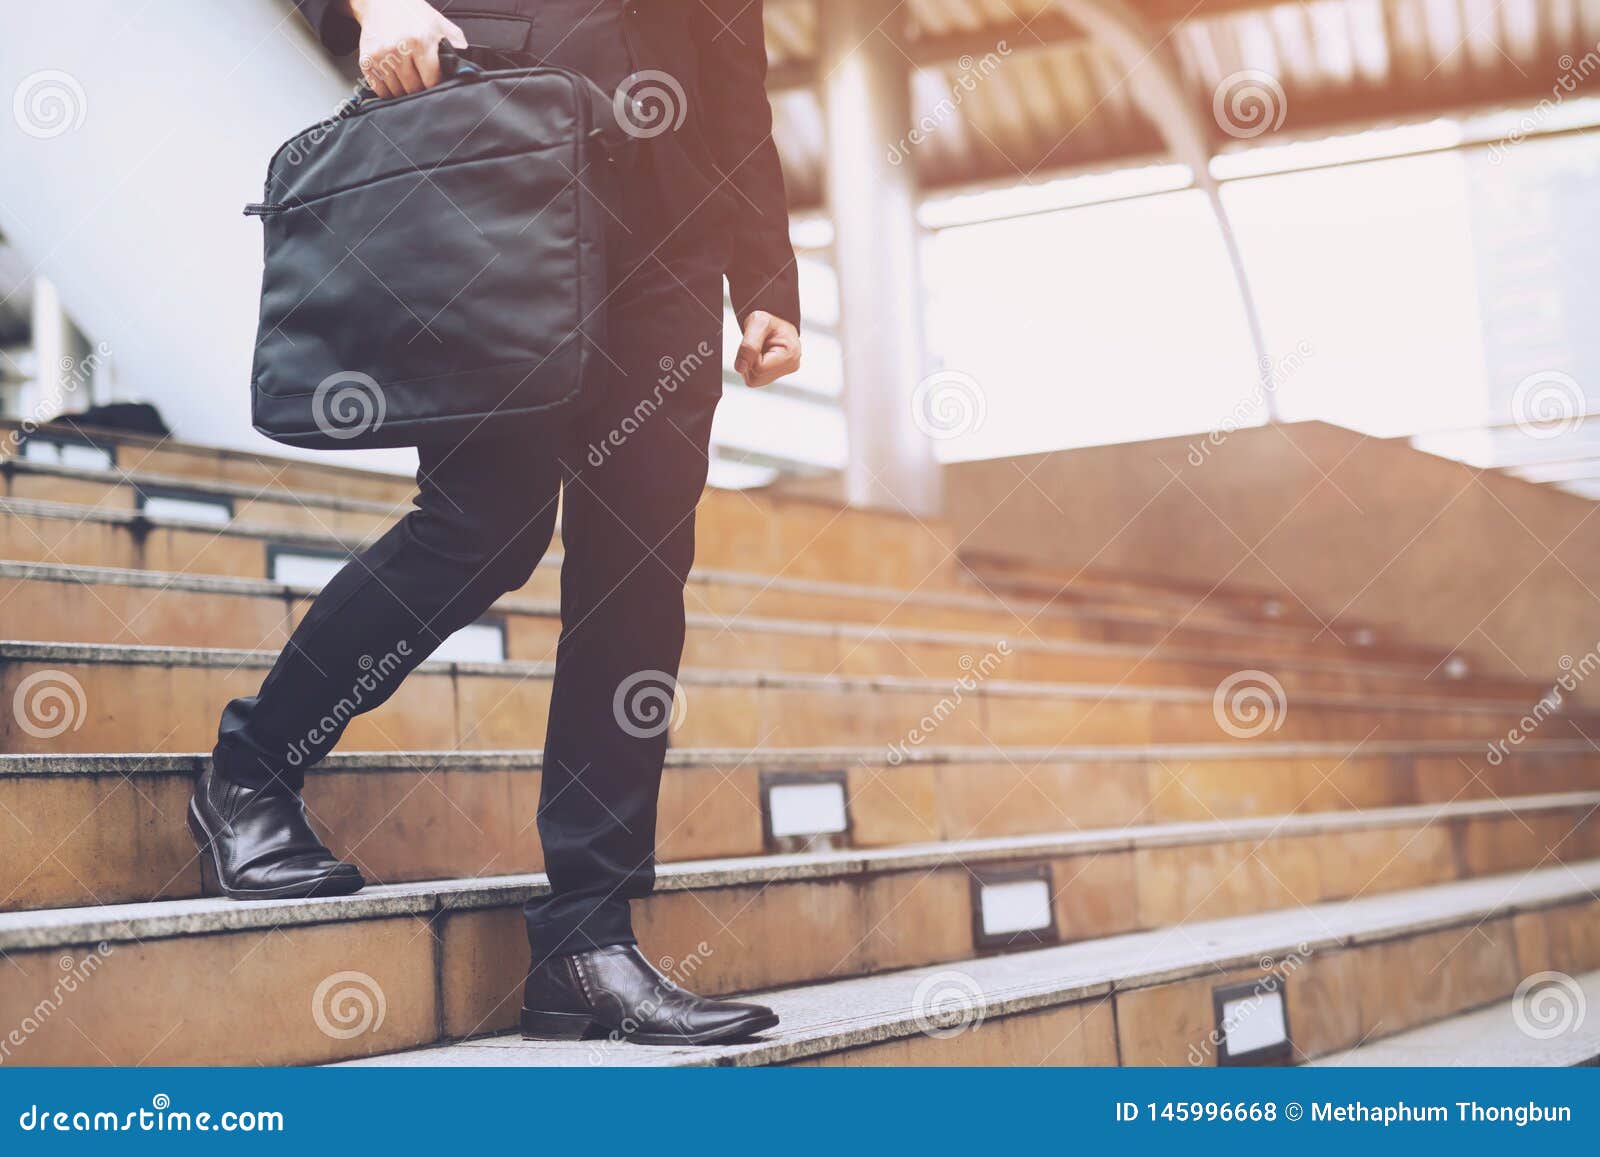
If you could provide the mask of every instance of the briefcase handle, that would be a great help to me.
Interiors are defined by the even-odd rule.
[[[494,70],[536,67],[539,61],[532,54],[495,49],[482,46],[469,46],[460,50],[446,40],[441,40],[439,46],[439,61],[443,80],[465,80],[481,78],[485,72]],[[363,78],[353,94],[337,111],[336,118],[343,119],[355,113],[369,100],[379,99],[377,94]]]

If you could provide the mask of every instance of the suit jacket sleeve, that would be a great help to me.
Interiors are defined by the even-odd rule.
[[[296,6],[329,51],[336,56],[342,56],[354,52],[359,47],[360,25],[349,13],[345,0],[295,0]]]
[[[696,40],[700,47],[700,90],[705,107],[700,109],[710,148],[721,172],[734,186],[737,207],[732,258],[727,273],[732,301],[741,325],[750,311],[763,310],[798,326],[800,322],[798,275],[789,233],[787,200],[779,156],[771,134],[772,114],[765,88],[767,66],[762,0],[697,0],[687,5],[697,18]]]

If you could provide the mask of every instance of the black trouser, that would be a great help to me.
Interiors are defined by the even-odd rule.
[[[224,712],[214,759],[218,774],[238,782],[303,784],[304,770],[332,750],[350,716],[372,709],[449,634],[479,618],[499,596],[525,584],[550,542],[562,496],[561,628],[546,744],[538,825],[553,893],[525,908],[536,959],[632,940],[628,900],[648,894],[653,884],[656,811],[671,699],[684,639],[683,589],[694,551],[694,513],[706,480],[708,439],[721,388],[724,253],[714,235],[661,219],[655,183],[643,168],[624,188],[616,226],[606,354],[616,371],[606,400],[562,429],[537,437],[487,424],[466,441],[421,447],[415,509],[330,581],[293,634],[257,696],[236,700]]]

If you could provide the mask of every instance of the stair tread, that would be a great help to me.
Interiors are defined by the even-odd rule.
[[[1567,1028],[1555,1033],[1555,1026],[1532,1020],[1537,1036],[1519,1026],[1514,1011],[1521,1002],[1514,998],[1311,1061],[1317,1067],[1568,1067],[1592,1063],[1600,1058],[1600,1015],[1575,1015]],[[1581,1003],[1567,1008],[1600,1010],[1600,970],[1568,978],[1574,985],[1568,993],[1581,993]]]
[[[1195,762],[1218,760],[1332,759],[1340,762],[1357,757],[1483,755],[1482,741],[1401,740],[1262,742],[1121,745],[987,746],[924,746],[901,753],[903,764],[929,765],[1010,763],[1020,767],[1038,763],[1104,763]],[[544,759],[541,748],[503,750],[466,750],[334,751],[318,765],[323,771],[394,770],[460,771],[540,768]],[[210,763],[207,752],[145,753],[109,752],[82,754],[0,754],[0,776],[36,775],[198,773]],[[887,751],[881,746],[767,747],[755,749],[720,747],[673,747],[666,754],[667,768],[728,764],[794,768],[885,763]],[[1533,739],[1517,747],[1518,756],[1600,756],[1589,740]]]
[[[630,1066],[740,1065],[776,1064],[920,1033],[918,991],[951,980],[977,995],[986,1019],[1104,997],[1109,993],[1257,965],[1260,960],[1391,938],[1507,912],[1548,906],[1569,899],[1591,899],[1600,878],[1600,860],[1285,910],[1263,912],[1059,946],[756,994],[780,1013],[780,1028],[753,1042],[700,1048],[642,1047],[607,1041],[571,1043],[525,1042],[513,1034],[411,1050],[347,1063],[383,1066],[538,1066],[579,1064]]]
[[[364,499],[298,487],[270,488],[222,479],[207,479],[138,470],[98,469],[17,459],[7,467],[14,473],[148,489],[185,492],[252,501],[263,501],[331,511],[364,513],[393,518],[405,512],[412,502],[409,496],[392,501]],[[1003,580],[991,572],[987,582],[967,567],[956,590],[972,591],[974,581],[993,597],[1002,586],[1014,596],[1048,603],[1064,596],[1070,601],[1091,604],[1106,602],[1156,604],[1191,611],[1197,609],[1184,603],[1184,594],[1176,588],[1076,572],[1071,575],[1071,583],[1056,589],[1053,585],[1022,579]],[[1205,613],[1247,621],[1271,621],[1271,615],[1257,618],[1218,606]],[[1235,605],[1270,601],[1281,596],[1253,592],[1234,596]],[[1312,615],[1300,614],[1289,620],[1301,625],[1322,626]],[[259,530],[277,529],[271,522],[241,523]],[[986,573],[1008,565],[998,560],[984,565]],[[57,500],[23,498],[18,501],[53,501]]]
[[[0,578],[128,586],[167,592],[222,594],[270,598],[311,597],[317,592],[314,587],[251,578],[91,566],[0,560]],[[998,642],[991,634],[975,631],[745,615],[730,616],[690,610],[685,616],[690,627],[734,628],[741,632],[795,634],[817,637],[868,638],[991,648]],[[1020,651],[1067,655],[1130,656],[1161,662],[1188,662],[1213,665],[1262,663],[1246,651],[1198,650],[1180,646],[1153,651],[1148,645],[1063,638],[1027,638],[1007,641]],[[1415,664],[1377,659],[1355,659],[1329,654],[1272,656],[1269,665],[1276,669],[1391,676],[1420,675]],[[511,596],[496,602],[497,611],[554,618],[560,616],[558,600]],[[1496,683],[1534,696],[1548,690],[1531,680],[1495,679]],[[1455,686],[1470,686],[1474,681],[1469,677],[1444,680]]]
[[[906,590],[891,586],[789,577],[760,572],[697,567],[690,579],[820,595],[905,601],[918,605],[1021,612],[1053,618],[1158,624],[1169,623],[1175,616],[1164,612],[1099,609],[1092,606],[1065,606],[1043,600],[976,592],[968,588]],[[224,536],[255,538],[322,549],[353,550],[362,546],[364,538],[306,529],[232,522],[224,524],[167,517],[151,517],[132,509],[112,509],[41,499],[0,497],[0,513],[112,524],[138,524]],[[1247,622],[1236,617],[1184,615],[1195,627],[1226,634],[1304,640],[1304,628],[1267,622]],[[540,561],[541,570],[559,567],[562,553],[552,550]],[[1402,651],[1417,660],[1435,654],[1424,648],[1405,647]],[[1367,649],[1384,651],[1379,645]]]
[[[243,667],[270,668],[277,658],[277,651],[189,646],[25,641],[0,641],[0,661],[32,661],[174,665],[236,669]],[[884,689],[949,694],[952,685],[949,679],[883,675],[826,674],[796,671],[770,672],[738,669],[684,668],[680,680],[691,688],[698,684],[839,689]],[[1114,684],[1050,681],[1028,682],[993,678],[982,681],[982,692],[988,696],[1138,701],[1211,702],[1216,691],[1210,686],[1165,684]],[[1495,714],[1500,716],[1521,709],[1505,699],[1477,699],[1464,696],[1362,692],[1296,691],[1292,700],[1299,705]],[[428,660],[417,669],[516,679],[553,676],[555,662],[516,660],[480,662]]]
[[[657,868],[657,891],[675,891],[801,880],[836,879],[884,872],[1183,845],[1393,827],[1458,818],[1600,808],[1600,792],[1589,791],[1435,804],[1177,823],[900,845],[880,848],[781,854],[666,863]],[[544,893],[549,885],[544,872],[372,886],[353,896],[241,903],[217,897],[35,910],[0,914],[0,952],[100,941],[141,940],[214,932],[269,928],[499,906]]]
[[[200,478],[190,475],[139,470],[103,469],[29,460],[21,457],[9,461],[8,468],[16,473],[211,493],[246,499],[292,500],[299,505],[391,515],[403,511],[410,503],[409,495],[393,501],[357,498],[300,486],[268,487],[220,478]],[[1164,582],[1145,576],[1111,575],[1085,571],[1081,568],[1059,568],[1074,588],[1127,591],[1135,597],[1172,602],[1189,598],[1198,593],[1218,595],[1240,606],[1261,603],[1288,597],[1269,590],[1227,591],[1204,591],[1190,584]],[[979,554],[963,561],[962,578],[989,586],[982,576],[1017,565],[1003,557]],[[1021,575],[1007,579],[1019,586],[1051,586],[1054,598],[1053,584],[1043,582],[1041,564],[1025,563]],[[391,479],[401,486],[410,485],[410,477],[350,469],[351,477]],[[185,446],[169,442],[165,445],[216,454],[211,448]],[[318,464],[333,473],[343,473],[347,469]],[[272,459],[291,465],[304,465],[297,460]],[[1305,622],[1317,622],[1306,614]]]
[[[404,512],[410,505],[410,497],[394,501],[364,499],[297,487],[266,487],[219,478],[206,478],[141,470],[99,469],[46,462],[36,462],[18,458],[7,463],[7,469],[15,473],[192,492],[199,494],[289,502],[304,506],[392,515]],[[399,481],[410,481],[403,476],[396,476]]]

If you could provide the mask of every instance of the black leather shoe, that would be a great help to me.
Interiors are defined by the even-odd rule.
[[[232,899],[255,900],[344,895],[359,891],[366,883],[356,866],[339,861],[316,836],[306,819],[302,797],[288,787],[251,788],[223,779],[207,768],[202,774],[188,809],[188,826],[199,848],[205,881]]]
[[[758,1004],[707,999],[685,991],[656,970],[631,943],[553,958],[529,971],[520,1023],[523,1037],[530,1040],[581,1040],[613,1036],[642,1045],[701,1045],[740,1040],[778,1025],[778,1015]]]

